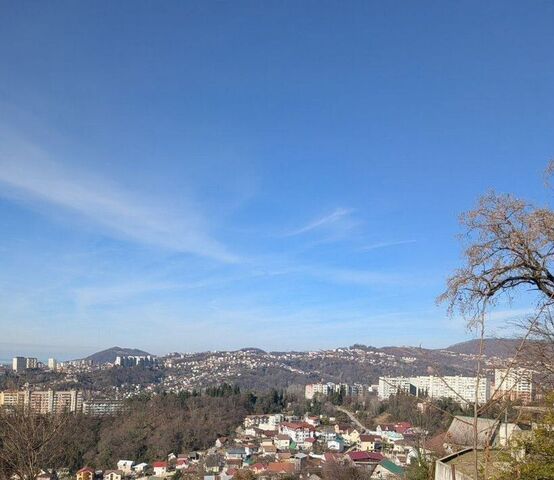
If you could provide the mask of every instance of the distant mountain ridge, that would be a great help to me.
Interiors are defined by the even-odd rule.
[[[374,347],[357,344],[348,348],[357,348],[363,350],[370,350],[381,351],[389,354],[410,356],[418,352],[427,352],[427,356],[434,352],[447,351],[461,354],[476,355],[479,353],[479,338],[450,345],[446,348],[434,349],[419,349],[415,347],[399,346]],[[520,343],[519,339],[499,338],[488,338],[484,340],[484,355],[505,358],[513,356]],[[107,363],[113,363],[117,356],[130,355],[151,355],[147,352],[139,349],[115,346],[90,355],[86,359],[98,364]],[[250,353],[265,354],[265,351],[256,347],[246,347],[236,351]],[[198,355],[207,354],[210,352],[199,352]],[[287,353],[285,352],[270,352],[273,353]],[[297,353],[306,353],[304,352],[294,352]]]
[[[134,355],[138,356],[143,355],[151,355],[147,352],[139,349],[131,348],[126,348],[115,346],[105,350],[92,354],[85,358],[85,360],[91,360],[95,363],[99,364],[106,363],[114,363],[117,356]]]
[[[514,356],[521,342],[521,339],[499,338],[485,338],[483,345],[483,354],[490,357],[508,358]],[[475,355],[479,354],[480,346],[480,339],[474,339],[465,342],[457,343],[442,350],[446,350],[457,353]]]

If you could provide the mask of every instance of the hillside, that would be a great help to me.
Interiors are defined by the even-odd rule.
[[[149,353],[139,349],[129,348],[124,348],[115,346],[93,354],[85,358],[87,360],[92,360],[95,364],[108,363],[113,363],[117,356],[132,355],[150,355]]]
[[[517,339],[499,338],[488,338],[484,340],[484,355],[491,357],[507,358],[514,355],[521,341]],[[479,353],[480,343],[479,339],[474,339],[449,346],[445,350],[457,353],[475,355]]]

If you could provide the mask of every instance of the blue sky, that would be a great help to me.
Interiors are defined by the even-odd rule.
[[[72,357],[114,345],[141,347],[156,353],[256,346],[269,349],[313,349],[361,343],[444,346],[469,337],[460,319],[448,319],[435,302],[448,274],[460,263],[457,217],[489,189],[516,194],[543,205],[551,200],[542,185],[542,171],[554,152],[554,6],[553,2],[289,2],[1,2],[0,12],[0,358],[17,352]],[[516,313],[525,313],[526,305],[515,305]],[[515,314],[499,311],[498,320]]]

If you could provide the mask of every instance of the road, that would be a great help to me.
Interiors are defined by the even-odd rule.
[[[340,406],[336,406],[336,410],[340,411],[346,414],[350,419],[357,427],[361,429],[361,433],[365,433],[368,429],[356,418],[354,414],[345,408]]]

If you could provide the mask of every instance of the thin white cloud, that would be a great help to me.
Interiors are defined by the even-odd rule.
[[[490,312],[487,316],[488,320],[495,323],[508,322],[514,320],[519,320],[534,314],[536,313],[536,309],[528,308],[513,308],[515,309],[499,310]]]
[[[204,220],[193,205],[181,207],[177,210],[163,205],[156,205],[154,199],[131,193],[102,177],[53,161],[44,151],[29,143],[6,138],[0,133],[0,195],[10,199],[41,207],[50,206],[62,211],[76,215],[91,225],[114,236],[179,252],[194,254],[225,262],[232,262],[238,260],[226,247],[210,236]]]
[[[305,273],[318,279],[333,283],[354,285],[370,287],[389,285],[403,285],[413,283],[413,279],[404,275],[392,274],[376,271],[333,268],[308,267],[301,270]]]
[[[380,242],[372,244],[362,247],[363,252],[364,251],[368,251],[378,249],[391,247],[416,243],[416,240],[399,240],[401,241]]]
[[[313,220],[306,225],[302,227],[287,233],[285,236],[294,236],[304,234],[320,228],[325,227],[336,224],[342,221],[346,218],[350,216],[353,211],[352,209],[338,208],[331,212],[317,219]]]

